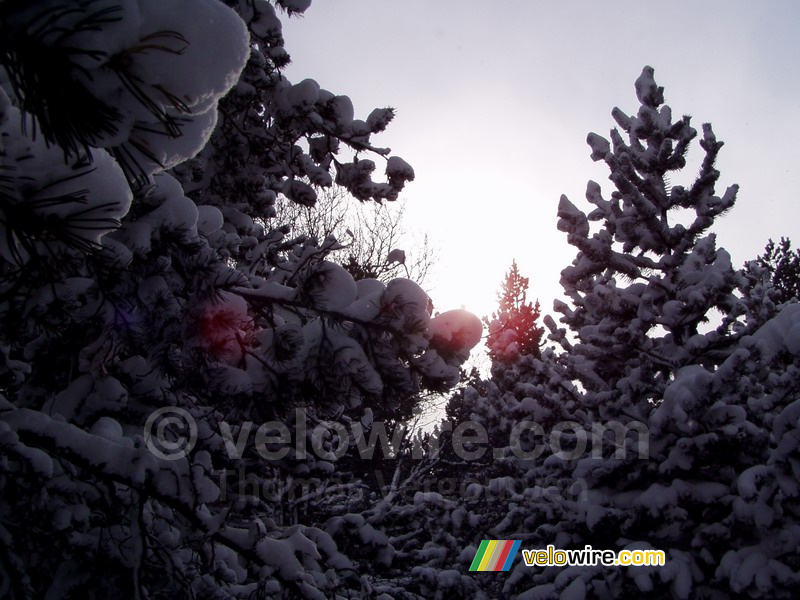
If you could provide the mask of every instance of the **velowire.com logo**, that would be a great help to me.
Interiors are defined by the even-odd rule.
[[[474,559],[470,567],[470,571],[509,571],[521,543],[519,540],[483,540],[480,545],[477,551]]]

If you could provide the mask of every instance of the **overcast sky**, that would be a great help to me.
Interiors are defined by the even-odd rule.
[[[544,312],[552,312],[552,299],[560,296],[559,273],[576,255],[556,226],[556,207],[562,192],[584,210],[586,181],[598,180],[607,198],[612,190],[604,165],[592,163],[585,140],[591,130],[608,137],[614,105],[630,114],[639,109],[633,86],[644,65],[651,65],[675,116],[691,114],[695,128],[710,120],[718,138],[726,143],[717,165],[722,174],[717,194],[734,182],[741,185],[737,206],[715,226],[719,244],[730,251],[736,266],[760,253],[769,237],[789,236],[799,245],[800,154],[800,1],[594,1],[468,0],[315,0],[305,17],[284,24],[286,47],[294,60],[286,76],[295,83],[310,76],[331,92],[349,94],[361,119],[377,106],[395,106],[398,118],[374,142],[411,162],[418,176],[406,189],[408,230],[427,231],[440,252],[430,291],[438,311],[463,306],[482,316],[494,310],[498,286],[513,258],[531,282],[530,295],[541,299]],[[696,172],[693,162],[673,183],[689,183]],[[700,157],[698,146],[689,158]]]

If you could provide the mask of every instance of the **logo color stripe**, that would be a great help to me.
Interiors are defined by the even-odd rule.
[[[521,544],[520,540],[482,540],[469,569],[471,571],[508,571],[510,568]]]
[[[497,540],[489,540],[489,544],[478,568],[479,571],[485,571],[497,544]]]
[[[509,553],[513,545],[513,540],[502,540],[503,547],[497,561],[492,570],[495,571],[500,571],[504,570],[504,566],[506,562]]]
[[[519,540],[514,540],[511,548],[509,552],[502,570],[508,572],[518,551],[522,541]]]
[[[505,540],[497,540],[491,557],[485,568],[486,571],[494,571],[496,566],[500,559],[503,550],[505,546]]]
[[[477,551],[469,570],[474,571],[478,570],[480,564],[484,554],[488,546],[489,542],[488,540],[482,540],[482,541]]]

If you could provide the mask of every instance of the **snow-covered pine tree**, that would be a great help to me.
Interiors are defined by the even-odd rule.
[[[705,124],[700,144],[705,154],[695,181],[688,187],[671,183],[671,176],[686,165],[685,154],[697,134],[687,115],[673,123],[671,109],[663,103],[663,89],[654,84],[652,68],[646,68],[636,82],[636,92],[642,106],[632,118],[616,107],[611,113],[621,130],[611,130],[611,142],[594,133],[588,135],[593,160],[607,163],[615,190],[606,201],[597,182],[589,182],[585,198],[595,207],[587,216],[562,195],[559,207],[559,226],[579,252],[572,266],[562,271],[562,284],[572,307],[557,301],[555,308],[577,337],[569,346],[578,380],[597,397],[598,404],[612,405],[610,417],[621,404],[609,401],[627,392],[635,418],[638,405],[646,407],[660,398],[671,373],[701,356],[708,367],[725,357],[724,347],[733,342],[725,329],[701,331],[714,309],[726,316],[736,305],[734,291],[739,281],[726,250],[716,248],[716,237],[708,231],[715,218],[732,208],[738,188],[730,185],[720,197],[714,195],[719,174],[713,166],[723,142],[717,142],[710,125]],[[632,369],[638,373],[638,381],[650,381],[648,392],[618,389],[617,380],[624,377],[629,381]],[[602,225],[592,231],[592,222]]]
[[[705,155],[696,178],[688,187],[670,184],[669,176],[686,165],[684,156],[696,134],[686,116],[675,123],[648,66],[634,85],[641,105],[634,117],[614,108],[612,114],[621,130],[611,130],[611,143],[595,133],[588,136],[593,159],[606,162],[615,191],[605,200],[597,183],[589,182],[586,197],[594,209],[587,215],[563,196],[559,206],[559,226],[579,252],[573,264],[562,272],[562,283],[570,303],[555,303],[568,330],[559,330],[551,319],[545,322],[563,350],[556,361],[544,359],[580,384],[563,408],[570,420],[554,438],[554,427],[544,428],[549,444],[537,462],[528,462],[526,481],[539,481],[552,476],[586,488],[580,501],[558,494],[532,510],[547,519],[537,518],[516,506],[490,530],[497,538],[520,534],[529,545],[581,548],[656,548],[666,551],[667,565],[662,568],[577,567],[537,570],[519,567],[507,582],[506,593],[553,594],[631,597],[660,590],[665,597],[683,598],[744,593],[790,598],[797,590],[796,561],[798,489],[787,480],[788,457],[798,452],[794,420],[800,391],[800,350],[790,332],[799,331],[797,306],[788,306],[760,327],[758,320],[743,321],[748,305],[736,294],[744,275],[733,270],[727,251],[717,248],[709,229],[715,219],[734,205],[736,185],[717,197],[715,159],[722,145],[705,124],[700,145]],[[538,379],[532,377],[531,396],[521,401],[531,421],[550,420],[553,400],[539,395]]]
[[[277,461],[263,461],[249,445],[241,455],[231,447],[251,421],[288,421],[295,406],[307,407],[309,424],[366,411],[409,411],[422,381],[454,382],[469,343],[447,319],[430,318],[428,296],[411,280],[359,281],[325,258],[337,241],[296,241],[263,223],[276,194],[311,204],[314,185],[330,183],[330,170],[361,199],[391,199],[414,174],[405,162],[371,145],[370,135],[387,124],[392,111],[378,110],[365,121],[355,120],[347,97],[329,95],[309,80],[293,87],[278,72],[286,60],[275,6],[299,13],[310,3],[302,0],[254,1],[181,0],[176,2],[80,0],[28,3],[11,0],[0,3],[0,510],[0,591],[9,598],[323,597],[324,593],[369,594],[367,576],[354,573],[329,534],[289,513],[279,499],[295,477],[329,475],[334,462],[293,453]],[[167,409],[196,423],[196,443],[173,460],[154,455],[142,430],[156,409]],[[371,181],[374,163],[364,158],[338,160],[339,146],[376,154],[386,163],[387,183]],[[231,493],[230,483],[256,487],[256,499]],[[192,431],[162,422],[175,443]]]
[[[793,249],[790,239],[782,237],[778,245],[771,238],[765,247],[764,252],[755,259],[755,265],[747,269],[750,273],[756,266],[766,271],[773,286],[777,292],[777,299],[779,303],[787,302],[793,299],[800,299],[800,249]]]
[[[497,312],[492,314],[492,319],[484,318],[489,330],[487,345],[491,359],[495,362],[511,362],[520,356],[531,355],[540,356],[540,342],[544,331],[537,323],[540,313],[540,308],[537,300],[534,305],[527,301],[528,278],[522,276],[519,272],[516,261],[512,261],[512,265],[503,282],[498,297],[499,304]]]
[[[468,459],[434,472],[439,479],[460,469],[460,480],[468,483],[453,500],[428,494],[383,510],[382,519],[400,556],[420,562],[415,583],[427,598],[436,594],[482,598],[635,598],[645,594],[668,598],[721,597],[796,597],[800,584],[797,548],[800,541],[800,420],[800,306],[792,302],[754,315],[752,299],[741,297],[741,290],[750,291],[744,272],[732,270],[729,257],[708,231],[715,218],[733,206],[735,185],[717,197],[715,159],[721,147],[707,124],[700,145],[706,155],[691,186],[670,185],[666,177],[686,165],[684,156],[696,134],[687,116],[674,123],[650,67],[645,68],[634,86],[641,105],[635,116],[612,111],[621,130],[611,130],[611,143],[593,133],[588,138],[593,158],[608,164],[615,191],[605,200],[597,183],[589,182],[586,197],[594,209],[587,215],[563,196],[559,206],[559,226],[579,251],[574,263],[561,273],[568,302],[555,303],[565,329],[546,318],[551,340],[560,345],[511,365],[497,365],[491,381],[468,387],[452,408],[463,418],[482,424],[496,453],[490,460]],[[585,566],[530,568],[518,561],[509,576],[466,574],[480,539],[520,539],[526,548],[627,549],[660,549],[666,553],[666,566],[657,568]],[[409,540],[401,536],[400,516],[422,523],[425,537]],[[455,565],[449,557],[463,547]]]

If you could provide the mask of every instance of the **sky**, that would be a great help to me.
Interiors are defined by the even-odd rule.
[[[294,61],[285,74],[294,84],[310,76],[333,93],[349,95],[355,105],[357,118],[365,118],[374,107],[393,106],[398,116],[373,142],[412,163],[417,176],[401,196],[407,200],[405,226],[417,238],[426,231],[437,250],[437,261],[427,287],[437,310],[464,307],[483,317],[495,309],[499,285],[513,260],[530,280],[529,298],[540,298],[543,312],[552,314],[553,299],[561,297],[560,271],[572,262],[576,252],[556,228],[558,200],[563,193],[584,211],[587,180],[599,182],[607,198],[613,190],[605,166],[591,161],[585,136],[592,131],[608,137],[614,105],[630,115],[639,109],[633,85],[645,65],[652,66],[675,118],[688,113],[696,129],[710,121],[719,140],[726,142],[716,166],[721,172],[717,195],[733,182],[741,185],[736,207],[714,225],[718,244],[730,251],[735,266],[758,256],[769,238],[789,237],[800,245],[800,222],[797,207],[800,197],[800,34],[800,2],[717,0],[660,2],[619,0],[613,2],[505,0],[315,0],[302,19],[284,19],[285,46]],[[690,184],[702,154],[696,143],[687,167],[672,183]]]

